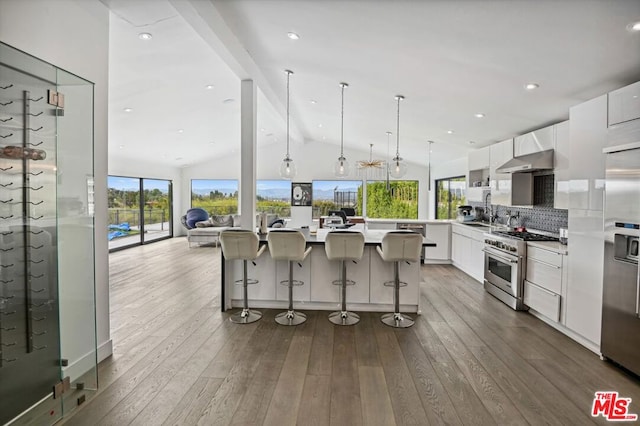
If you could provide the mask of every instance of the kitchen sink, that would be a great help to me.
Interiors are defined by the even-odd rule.
[[[481,223],[473,222],[465,222],[464,225],[475,227],[481,227],[490,228],[490,225]]]

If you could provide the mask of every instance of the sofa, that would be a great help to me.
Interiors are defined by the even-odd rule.
[[[192,247],[192,243],[205,244],[213,244],[218,245],[220,233],[223,231],[239,225],[239,215],[214,215],[210,216],[204,209],[198,208],[192,208],[183,216],[181,221],[187,230],[187,239],[190,247]]]

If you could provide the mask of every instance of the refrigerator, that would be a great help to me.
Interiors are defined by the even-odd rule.
[[[624,127],[623,133],[610,128],[610,136],[607,147],[603,150],[606,157],[606,173],[604,211],[604,269],[601,350],[603,356],[640,376],[640,274],[638,264],[638,256],[640,233],[640,119]]]

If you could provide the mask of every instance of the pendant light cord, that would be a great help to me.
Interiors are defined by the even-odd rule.
[[[343,144],[344,122],[344,90],[346,86],[346,83],[341,83],[341,136],[341,149],[340,158],[344,158],[343,151]]]
[[[287,149],[286,158],[289,159],[289,151],[290,133],[289,135],[290,129],[289,121],[290,111],[289,90],[290,82],[290,76],[293,72],[289,70],[286,70],[287,76],[287,88],[286,111],[286,121],[287,143]]]
[[[400,117],[400,101],[404,99],[404,96],[400,95],[396,95],[397,105],[397,126],[396,133],[397,141],[396,160],[397,162],[400,158],[399,153],[399,131],[400,121],[399,123]]]

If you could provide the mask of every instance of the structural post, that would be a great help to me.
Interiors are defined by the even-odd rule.
[[[257,123],[257,91],[256,86],[253,80],[241,80],[241,130],[240,169],[239,187],[240,191],[239,198],[239,211],[241,215],[241,221],[240,225],[242,229],[251,230],[256,230],[255,214],[256,208],[256,167],[257,145],[257,133],[256,129]]]

